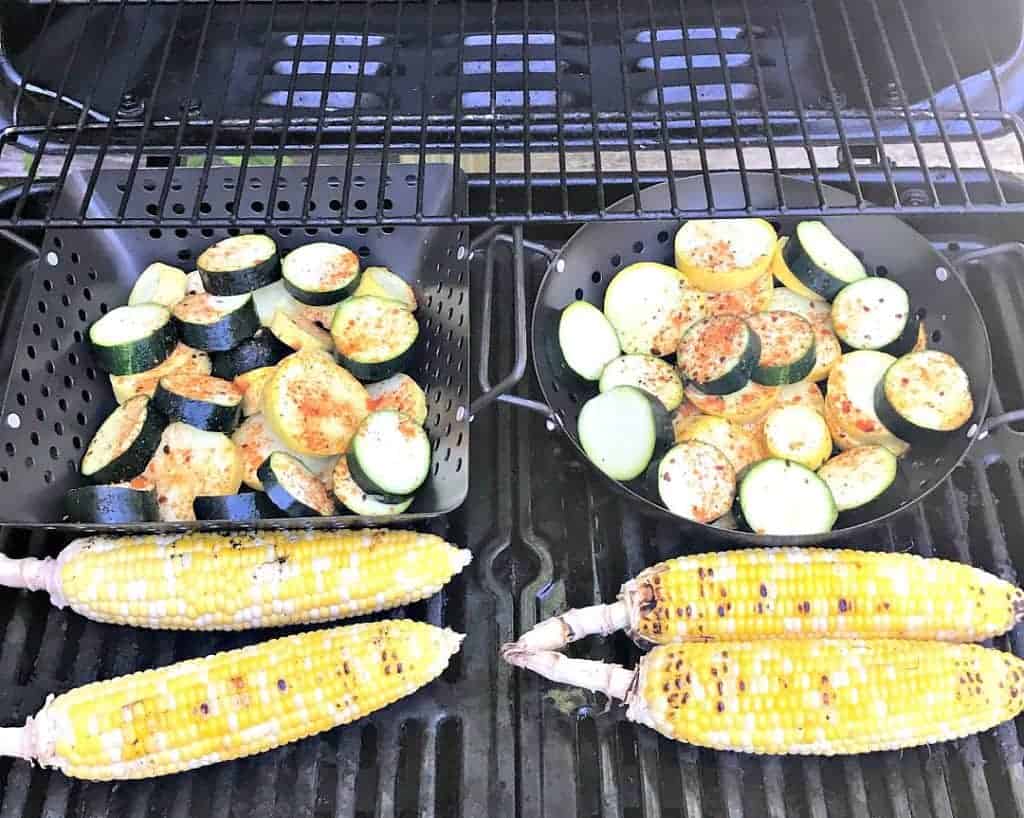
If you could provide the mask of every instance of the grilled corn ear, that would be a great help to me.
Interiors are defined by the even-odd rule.
[[[365,614],[410,603],[436,593],[471,560],[471,552],[451,546],[437,536],[405,531],[368,530],[284,532],[193,533],[177,536],[90,537],[73,541],[57,558],[14,560],[0,556],[0,585],[48,591],[55,605],[66,606],[95,621],[168,629],[239,630],[249,628],[318,622]]]
[[[75,777],[96,780],[143,778],[177,772],[258,753],[355,720],[408,695],[439,676],[461,644],[462,636],[449,630],[407,620],[392,620],[313,631],[80,687],[51,699],[24,727],[0,729],[0,754],[31,759]]]
[[[783,548],[745,550],[681,557],[651,567],[623,586],[617,603],[575,610],[542,622],[519,640],[525,649],[554,650],[592,633],[607,634],[623,628],[640,641],[657,644],[698,640],[748,640],[821,637],[892,638],[952,641],[980,641],[1007,631],[1024,617],[1024,591],[986,572],[960,563],[905,554],[823,549]]]

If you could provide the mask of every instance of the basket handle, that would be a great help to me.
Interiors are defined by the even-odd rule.
[[[476,238],[471,246],[474,253],[485,246],[485,265],[481,322],[485,330],[481,335],[481,345],[478,374],[478,379],[482,392],[470,405],[470,419],[499,399],[550,416],[552,411],[545,404],[508,394],[521,380],[525,374],[528,356],[528,341],[526,303],[526,275],[525,250],[541,255],[550,261],[554,255],[553,251],[541,244],[524,239],[522,226],[516,225],[510,234],[500,232],[500,227],[491,228]],[[499,245],[511,248],[513,267],[513,306],[515,334],[514,360],[511,372],[496,383],[492,384],[489,369],[491,338],[489,330],[492,322],[493,306],[494,265]]]
[[[1024,242],[1011,241],[963,253],[954,258],[954,265],[962,270],[967,266],[991,257],[1007,255],[1018,256],[1024,263]],[[984,419],[969,435],[977,440],[981,440],[988,436],[992,431],[1009,424],[1024,421],[1024,410],[1018,409]]]

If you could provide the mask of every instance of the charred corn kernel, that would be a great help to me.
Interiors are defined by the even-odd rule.
[[[901,748],[957,738],[990,728],[1017,715],[1024,706],[1024,661],[1012,655],[980,646],[897,640],[777,640],[772,642],[669,645],[653,649],[640,663],[637,693],[630,702],[629,718],[649,725],[670,738],[712,748],[747,752],[832,755]]]
[[[98,780],[143,778],[181,771],[257,753],[355,720],[408,695],[440,675],[463,638],[452,631],[409,620],[391,620],[308,632],[81,687],[52,699],[23,728],[6,728],[0,736],[0,753],[30,758],[74,777]]]
[[[194,533],[177,536],[90,537],[74,541],[54,560],[12,560],[0,557],[0,584],[48,590],[55,605],[68,605],[82,615],[98,621],[166,629],[229,630],[325,621],[363,614],[403,605],[435,594],[471,560],[470,552],[456,548],[434,535],[400,531],[368,530],[358,531]]]

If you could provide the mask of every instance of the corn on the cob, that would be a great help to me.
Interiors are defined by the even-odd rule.
[[[410,694],[440,675],[461,643],[461,634],[410,620],[393,620],[332,628],[277,639],[244,648],[87,685],[50,699],[24,727],[0,729],[0,754],[32,759],[74,777],[97,780],[142,778],[176,772],[258,753],[357,719]]]
[[[434,594],[472,559],[469,551],[452,547],[437,536],[403,531],[370,530],[282,532],[194,533],[177,536],[90,537],[73,541],[57,558],[14,560],[0,556],[0,585],[47,590],[57,607],[68,605],[82,615],[98,621],[166,629],[229,630],[327,621],[396,607]]]
[[[656,644],[696,640],[742,640],[821,637],[896,638],[953,641],[978,641],[1003,633],[1024,617],[1024,591],[988,573],[963,564],[905,554],[819,549],[784,548],[746,550],[682,557],[653,566],[622,586],[618,602],[570,611],[539,624],[519,640],[523,648],[555,650],[586,635],[626,629],[636,639]]]
[[[1014,717],[1024,708],[1024,662],[1013,655],[975,645],[899,640],[778,640],[757,642],[690,643],[658,646],[642,658],[636,673],[616,665],[568,658],[556,652],[523,650],[506,645],[505,656],[512,664],[536,671],[549,679],[590,689],[626,701],[628,718],[651,727],[670,738],[712,748],[753,753],[833,755],[902,748],[956,738],[985,730]]]

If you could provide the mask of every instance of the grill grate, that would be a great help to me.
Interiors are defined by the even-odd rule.
[[[536,0],[530,3],[439,2],[321,3],[311,0],[245,0],[59,3],[53,0],[4,7],[2,91],[13,122],[0,136],[6,154],[22,147],[30,180],[66,177],[70,169],[123,169],[130,185],[138,168],[164,168],[169,182],[178,166],[236,165],[240,189],[254,164],[300,165],[311,179],[349,170],[335,167],[348,154],[367,162],[412,161],[414,186],[429,161],[467,170],[471,184],[486,191],[486,207],[477,211],[391,213],[380,199],[347,221],[354,224],[516,221],[562,221],[719,212],[712,201],[705,210],[612,215],[607,185],[622,177],[634,188],[687,171],[729,166],[773,171],[804,166],[814,177],[840,166],[852,181],[857,210],[958,212],[1024,209],[1024,203],[1008,194],[1000,171],[1024,162],[1024,136],[1012,87],[1019,71],[1020,18],[993,0],[987,10],[933,0],[924,3],[834,0],[784,0],[760,5],[744,0],[628,4],[620,0]],[[200,200],[162,221],[192,225],[331,224],[338,216],[320,211],[274,212],[269,192],[260,210],[202,212]],[[5,224],[149,225],[157,218],[91,213],[87,184],[78,216],[28,213],[20,200]],[[865,163],[882,172],[887,184],[870,204],[859,186]],[[891,161],[921,177],[919,196],[902,200]],[[557,185],[563,196],[532,200],[535,186]],[[956,181],[944,198],[937,193],[946,172]],[[969,181],[967,167],[981,169],[983,190]],[[525,201],[504,195],[510,187],[526,190]],[[163,185],[157,209],[163,211],[169,188]]]

